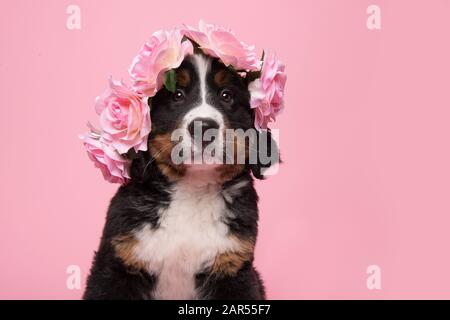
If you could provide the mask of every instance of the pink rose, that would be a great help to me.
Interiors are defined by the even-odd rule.
[[[124,184],[130,177],[128,173],[130,164],[129,160],[128,160],[123,157],[115,150],[101,139],[100,133],[96,132],[91,132],[84,135],[80,135],[89,157],[94,163],[95,167],[99,168],[101,171],[105,180],[112,183]]]
[[[150,129],[150,113],[149,106],[127,86],[121,82],[110,79],[110,88],[97,98],[95,109],[100,116],[100,124],[102,131],[102,137],[109,142],[109,144],[121,154],[126,154],[132,147],[137,151],[147,151],[147,140]]]
[[[197,43],[205,54],[218,58],[227,66],[233,66],[235,69],[240,70],[254,71],[259,69],[260,65],[260,61],[256,57],[255,46],[249,46],[243,42],[239,41],[235,36],[233,32],[224,28],[211,24],[207,24],[203,21],[200,21],[198,30],[188,26],[184,26],[182,33],[188,38]]]
[[[193,54],[193,47],[191,41],[183,41],[183,36],[179,30],[171,31],[159,31],[153,34],[149,41],[146,42],[136,57],[135,57],[129,70],[130,75],[133,81],[133,87],[137,92],[150,97],[154,96],[164,83],[164,76],[166,71],[177,68],[180,66],[186,55]]]
[[[255,127],[259,129],[265,129],[270,121],[275,121],[276,117],[284,108],[284,89],[287,77],[285,73],[285,66],[281,61],[277,60],[274,54],[270,55],[267,55],[262,68],[261,77],[257,79],[249,84],[249,90],[251,94],[250,104],[255,110]]]

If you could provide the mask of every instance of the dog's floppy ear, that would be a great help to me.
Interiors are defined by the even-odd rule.
[[[274,139],[269,128],[264,130],[257,130],[258,133],[256,141],[254,141],[251,147],[251,152],[257,152],[256,163],[249,162],[249,165],[254,177],[258,179],[265,179],[264,173],[272,166],[281,163],[278,145]]]

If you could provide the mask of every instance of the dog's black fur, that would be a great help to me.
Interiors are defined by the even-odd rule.
[[[150,224],[155,230],[159,227],[161,208],[168,208],[171,202],[171,188],[178,182],[168,172],[164,171],[154,156],[157,149],[151,147],[157,137],[176,129],[177,122],[189,109],[189,105],[195,105],[196,101],[195,93],[198,89],[198,79],[190,61],[187,58],[180,68],[188,71],[190,82],[182,88],[185,97],[182,102],[172,99],[172,93],[163,88],[152,98],[151,105],[152,131],[149,138],[149,152],[142,152],[132,155],[131,179],[127,184],[120,187],[110,204],[99,248],[96,253],[87,283],[84,299],[154,299],[152,293],[158,281],[158,275],[149,272],[138,264],[134,265],[127,263],[118,255],[114,244],[117,237],[130,234],[144,224]],[[265,299],[265,290],[261,279],[253,264],[253,250],[250,256],[240,265],[238,270],[231,274],[213,274],[210,268],[199,271],[195,278],[198,299]],[[265,166],[261,164],[246,165],[221,183],[222,192],[242,181],[249,182],[231,199],[224,199],[227,210],[235,214],[226,220],[230,234],[237,238],[254,242],[257,236],[258,209],[257,205],[258,197],[253,184],[253,177],[262,178],[261,170]],[[224,70],[229,78],[225,85],[235,94],[231,104],[218,101],[217,95],[211,95],[209,103],[226,115],[228,128],[244,129],[253,128],[254,116],[249,105],[249,94],[246,81],[223,65],[217,60],[213,60],[212,65],[213,72],[208,80],[210,91],[219,93],[221,89],[214,82],[213,76],[219,70]]]

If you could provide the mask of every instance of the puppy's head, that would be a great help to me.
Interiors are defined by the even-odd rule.
[[[250,97],[247,80],[218,60],[200,53],[197,53],[186,58],[179,68],[175,70],[176,78],[176,90],[172,92],[163,87],[149,102],[151,113],[152,127],[149,139],[149,153],[163,174],[171,180],[175,180],[188,175],[194,176],[207,173],[221,181],[229,180],[247,168],[251,169],[256,177],[261,178],[261,170],[262,166],[256,158],[256,163],[249,163],[251,152],[259,150],[258,138],[260,134],[254,127],[254,115],[249,103]],[[272,144],[269,131],[269,139]]]

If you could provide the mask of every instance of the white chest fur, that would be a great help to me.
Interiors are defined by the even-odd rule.
[[[228,226],[222,221],[226,214],[226,207],[220,192],[216,186],[193,187],[189,185],[180,184],[175,187],[170,205],[167,209],[161,212],[160,225],[154,229],[147,225],[136,233],[138,244],[135,250],[136,258],[146,262],[151,273],[157,276],[157,284],[152,296],[156,299],[196,299],[195,284],[195,274],[207,267],[211,266],[217,254],[230,250],[235,250],[240,245],[228,236]]]

